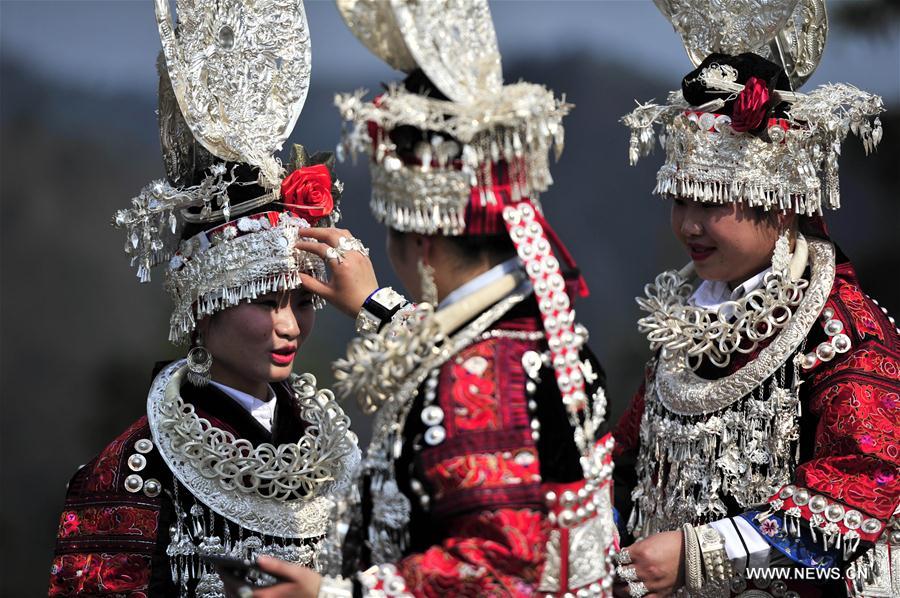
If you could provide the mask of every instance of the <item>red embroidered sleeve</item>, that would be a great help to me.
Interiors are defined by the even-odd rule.
[[[770,503],[789,517],[804,519],[811,526],[825,533],[819,535],[834,544],[841,538],[852,545],[862,540],[876,542],[891,526],[891,520],[900,505],[900,351],[896,330],[878,307],[844,274],[836,282],[820,322],[833,339],[836,333],[846,335],[852,343],[850,350],[828,362],[818,362],[809,371],[805,381],[810,398],[809,407],[818,418],[813,457],[797,467],[794,483],[783,488],[770,499]]]
[[[149,497],[140,492],[127,492],[124,479],[135,473],[124,462],[134,451],[133,444],[147,435],[146,422],[142,418],[103,450],[98,457],[75,474],[68,488],[65,507],[60,517],[55,554],[51,569],[49,596],[110,596],[134,598],[147,598],[158,529],[160,502],[158,497]]]

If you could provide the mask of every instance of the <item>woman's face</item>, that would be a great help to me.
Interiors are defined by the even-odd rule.
[[[702,279],[728,282],[733,288],[768,267],[781,228],[777,220],[762,217],[753,209],[742,203],[711,204],[676,198],[673,202],[671,213],[671,225],[676,238],[686,247],[697,273]]]
[[[283,381],[291,374],[296,352],[312,330],[315,318],[311,292],[301,289],[262,295],[254,300],[224,310],[202,320],[198,326],[204,345],[213,356],[212,378],[218,382],[257,396],[259,392],[266,392],[267,383]]]

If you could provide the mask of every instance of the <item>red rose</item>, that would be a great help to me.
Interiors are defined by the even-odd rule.
[[[733,130],[740,132],[753,131],[760,128],[768,112],[770,95],[766,84],[760,78],[750,77],[746,83],[744,89],[740,91],[733,106],[731,126]]]
[[[286,206],[287,210],[315,225],[321,218],[331,213],[334,207],[331,191],[332,181],[330,172],[326,166],[322,164],[296,169],[282,181],[281,188],[282,201]]]

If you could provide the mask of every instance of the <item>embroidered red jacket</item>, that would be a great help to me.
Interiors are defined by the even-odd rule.
[[[173,582],[167,549],[170,541],[169,527],[175,518],[171,494],[174,477],[151,443],[149,451],[141,444],[152,440],[146,417],[142,417],[112,442],[96,457],[75,474],[69,484],[57,534],[57,540],[50,578],[49,597],[84,596],[142,598],[180,595]],[[241,407],[227,396],[211,386],[201,389],[185,386],[182,398],[194,405],[199,415],[215,425],[252,442],[271,442],[273,437]],[[276,412],[274,436],[295,439],[302,429],[294,416],[281,416],[284,398],[279,390],[279,402]],[[182,499],[190,493],[181,488]]]
[[[572,431],[551,370],[545,370],[541,382],[530,381],[521,362],[526,351],[546,351],[546,341],[522,338],[542,329],[535,302],[528,299],[505,315],[474,344],[469,345],[440,367],[434,399],[444,414],[445,439],[429,445],[422,416],[426,389],[424,385],[405,423],[403,452],[395,464],[398,487],[412,502],[409,545],[406,555],[397,564],[359,563],[380,565],[362,576],[370,588],[391,588],[416,596],[531,596],[538,593],[561,594],[594,584],[605,566],[605,547],[591,520],[564,528],[558,525],[559,505],[548,506],[547,493],[582,502],[584,482]],[[601,488],[596,493],[606,499],[595,509],[610,514],[610,488]],[[590,390],[601,385],[599,366],[589,357],[598,376]]]
[[[850,350],[827,361],[817,361],[813,367],[803,370],[800,398],[804,416],[800,421],[800,459],[792,480],[769,499],[770,506],[779,514],[800,517],[813,529],[835,531],[842,536],[843,543],[860,537],[866,547],[878,541],[889,542],[891,532],[900,529],[897,512],[900,507],[900,353],[900,337],[896,325],[878,305],[861,290],[853,266],[839,254],[834,283],[822,312],[807,339],[807,352],[829,339],[825,331],[829,321],[837,320],[852,343]],[[634,462],[639,443],[640,424],[644,409],[644,389],[643,384],[614,429],[617,486],[617,508],[631,510],[629,493],[634,484]],[[861,516],[858,521],[845,515],[856,510]],[[745,360],[732,365],[728,374],[744,364]]]

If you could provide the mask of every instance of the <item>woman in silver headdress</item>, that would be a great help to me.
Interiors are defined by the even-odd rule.
[[[301,231],[317,225],[330,228],[337,220],[341,183],[332,178],[330,155],[309,156],[298,145],[289,175],[272,156],[294,126],[308,83],[309,50],[302,4],[294,2],[270,4],[265,15],[227,12],[222,5],[179,3],[179,28],[173,33],[166,1],[156,4],[165,57],[160,60],[160,128],[168,178],[147,185],[127,209],[116,213],[115,224],[127,230],[126,248],[144,281],[155,264],[166,264],[166,287],[175,302],[169,336],[174,343],[191,342],[187,356],[159,368],[151,385],[146,416],[139,419],[72,477],[62,514],[50,583],[50,596],[223,596],[223,582],[209,558],[251,559],[263,553],[312,567],[332,521],[333,495],[347,485],[360,455],[348,421],[329,390],[318,390],[312,374],[293,375],[294,358],[313,328],[314,306],[322,301],[301,285],[301,276],[325,277],[322,258],[296,249]],[[261,47],[271,52],[274,33],[281,62],[258,62]],[[254,68],[234,69],[232,65],[252,61]],[[196,65],[203,65],[203,77],[193,78]],[[215,97],[216,111],[202,108]],[[230,30],[240,43],[226,44]],[[233,89],[242,89],[240,99],[229,95]]]
[[[388,227],[388,251],[396,273],[418,304],[373,281],[357,253],[345,254],[347,231],[321,230],[304,233],[325,243],[299,245],[328,259],[333,275],[328,285],[304,278],[309,287],[356,318],[361,336],[350,343],[346,357],[336,363],[336,392],[357,398],[366,412],[374,412],[373,437],[360,470],[358,492],[348,495],[343,514],[348,533],[329,555],[328,576],[266,559],[260,565],[291,580],[254,596],[435,596],[447,593],[469,596],[605,595],[611,588],[610,555],[616,540],[610,505],[610,445],[601,428],[606,404],[600,367],[586,346],[587,331],[575,322],[571,301],[587,291],[576,270],[564,273],[561,261],[574,265],[541,213],[538,194],[550,185],[548,151],[562,140],[562,118],[569,108],[543,87],[527,83],[503,85],[495,34],[486,2],[396,2],[340,2],[347,23],[372,50],[408,74],[371,103],[357,94],[338,97],[339,108],[352,125],[344,141],[346,151],[370,152],[373,190],[371,205],[376,218]]]
[[[796,91],[815,68],[824,46],[826,20],[822,1],[768,2],[764,13],[757,2],[733,2],[727,12],[713,13],[691,1],[658,3],[682,35],[696,69],[687,75],[666,106],[642,105],[623,120],[632,130],[631,161],[653,148],[655,125],[665,126],[666,164],[658,171],[656,192],[672,200],[672,230],[691,255],[689,266],[660,274],[637,302],[647,314],[638,322],[655,352],[642,387],[616,429],[617,481],[623,487],[616,507],[630,513],[627,527],[637,541],[619,554],[617,596],[668,595],[676,590],[690,595],[817,596],[886,596],[900,593],[900,530],[896,516],[900,503],[898,396],[900,392],[900,334],[893,319],[863,292],[851,264],[827,236],[821,212],[840,207],[836,164],[842,141],[852,130],[870,152],[881,138],[882,99],[844,84],[828,84],[805,94]]]

